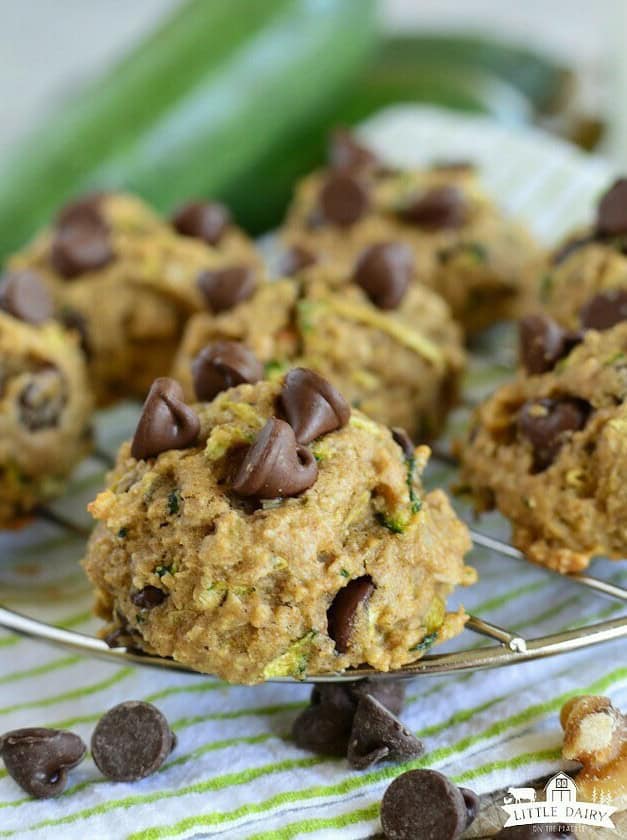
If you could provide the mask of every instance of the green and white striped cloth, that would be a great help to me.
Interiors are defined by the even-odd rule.
[[[252,688],[230,687],[214,679],[103,663],[0,632],[0,731],[34,725],[72,728],[87,741],[101,713],[124,699],[143,699],[159,705],[178,735],[178,748],[157,774],[137,784],[110,783],[102,779],[90,758],[72,772],[67,792],[53,801],[31,801],[0,769],[0,836],[34,840],[157,840],[161,838],[220,837],[283,840],[290,838],[362,838],[378,832],[379,799],[392,778],[412,765],[439,768],[460,783],[483,792],[548,774],[560,765],[559,708],[573,692],[605,693],[627,707],[627,665],[624,641],[553,659],[503,670],[411,681],[403,720],[426,742],[426,756],[406,766],[383,765],[366,772],[352,772],[345,762],[304,753],[288,739],[293,716],[307,703],[308,686],[268,684]],[[477,160],[490,190],[505,207],[523,218],[547,242],[589,217],[594,199],[610,177],[608,166],[540,133],[505,128],[485,120],[429,109],[398,107],[380,114],[364,127],[364,135],[393,161],[416,165],[437,158]],[[14,608],[83,632],[95,631],[97,624],[89,615],[90,595],[78,565],[82,543],[48,523],[1,537],[0,599]],[[474,613],[533,637],[620,614],[620,606],[593,596],[528,565],[475,550],[472,558],[482,577],[479,586],[462,594],[465,605]],[[103,479],[102,465],[90,460],[79,468],[68,497],[54,506],[67,516],[86,523],[85,503],[95,495]],[[133,428],[136,409],[119,408],[103,416],[99,426],[101,447],[111,449]],[[470,392],[475,395],[489,389],[503,371],[478,362],[470,375]],[[615,581],[627,583],[626,564],[598,561],[592,572]],[[493,515],[481,522],[483,530],[506,535],[505,524]],[[467,632],[459,643],[473,646],[478,638]]]

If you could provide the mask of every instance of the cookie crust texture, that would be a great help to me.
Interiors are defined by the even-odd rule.
[[[520,373],[514,381],[503,386],[476,411],[468,438],[457,448],[463,464],[459,485],[471,490],[477,510],[481,511],[496,507],[512,522],[513,542],[531,560],[564,573],[584,569],[596,554],[619,560],[627,556],[627,398],[627,322],[603,332],[588,330],[583,341],[549,373],[533,376]],[[583,429],[563,434],[561,447],[548,468],[538,471],[533,466],[534,456],[532,443],[519,431],[519,413],[525,403],[572,397],[591,408]]]
[[[432,644],[460,633],[466,619],[463,609],[447,614],[444,600],[456,585],[474,582],[475,573],[462,559],[471,546],[468,533],[440,489],[425,494],[419,477],[429,456],[428,447],[418,447],[414,458],[408,460],[388,430],[354,409],[349,424],[310,443],[319,466],[314,485],[297,497],[257,504],[237,496],[229,485],[235,467],[266,421],[276,414],[281,382],[265,382],[225,390],[212,402],[194,406],[202,424],[198,444],[190,449],[168,451],[146,462],[131,458],[129,443],[123,444],[106,488],[89,507],[98,524],[88,546],[84,567],[98,591],[98,612],[110,622],[107,632],[116,631],[136,646],[234,682],[253,683],[276,676],[293,676],[340,671],[366,662],[381,671],[396,668],[421,656]],[[337,593],[353,580],[369,575],[375,589],[354,611],[347,651],[339,654],[328,632],[327,613]],[[132,595],[148,585],[164,591],[163,601],[149,610],[136,607]]]

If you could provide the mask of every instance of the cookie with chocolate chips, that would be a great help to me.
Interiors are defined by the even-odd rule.
[[[583,569],[596,554],[621,560],[627,553],[627,493],[624,489],[627,476],[627,321],[602,331],[590,330],[578,337],[578,343],[567,354],[564,343],[566,331],[543,318],[528,323],[523,335],[523,357],[526,367],[514,381],[499,388],[475,413],[468,438],[457,447],[463,464],[460,482],[471,490],[478,511],[496,506],[512,523],[513,542],[529,559],[564,573]]]
[[[328,168],[306,177],[296,188],[294,198],[280,233],[288,253],[308,253],[321,264],[330,264],[347,274],[352,271],[359,256],[372,248],[379,248],[385,243],[402,243],[409,252],[415,264],[411,279],[427,285],[445,298],[454,314],[468,332],[475,332],[494,322],[524,314],[533,300],[536,279],[544,257],[526,230],[514,220],[507,218],[498,205],[484,194],[472,166],[437,166],[416,171],[387,167],[364,144],[342,129],[331,136]],[[394,309],[407,284],[407,270],[396,267],[391,280],[388,255],[384,250],[363,267],[359,281],[377,305]]]
[[[125,397],[144,398],[153,379],[168,373],[185,323],[192,313],[210,307],[224,308],[244,292],[237,274],[259,266],[260,261],[251,243],[239,229],[229,223],[228,211],[221,205],[191,202],[177,212],[172,225],[158,217],[142,200],[127,194],[103,193],[78,198],[59,211],[49,228],[41,233],[27,248],[9,260],[9,276],[36,276],[54,300],[57,317],[82,337],[94,390],[101,405]],[[24,306],[14,281],[0,293],[0,306],[6,309]],[[43,297],[31,295],[27,318],[43,318],[33,307]]]
[[[427,447],[418,447],[409,459],[387,428],[348,405],[340,390],[311,370],[300,368],[273,379],[223,389],[210,401],[186,405],[170,380],[160,382],[150,393],[134,440],[123,444],[106,487],[89,506],[97,525],[87,548],[85,567],[112,619],[104,634],[115,640],[116,629],[136,647],[174,659],[190,667],[236,682],[252,683],[276,677],[334,673],[365,663],[383,671],[395,668],[422,655],[424,639],[442,641],[460,632],[466,619],[465,611],[446,612],[446,599],[455,586],[473,581],[474,572],[463,564],[470,538],[442,491],[425,492],[419,479],[430,453]],[[325,687],[317,688],[318,708],[302,722],[301,741],[334,751],[331,742],[351,727],[332,718],[330,706],[343,706],[351,721],[363,690],[398,712],[401,698],[398,689],[357,684],[348,697],[331,700]],[[354,761],[372,762],[378,756],[407,754],[406,736],[378,712],[358,737]]]

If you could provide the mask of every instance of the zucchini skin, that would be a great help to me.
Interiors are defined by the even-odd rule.
[[[342,90],[346,91],[374,50],[376,39],[375,0],[191,0],[102,80],[87,86],[79,96],[51,116],[0,170],[0,256],[18,247],[69,197],[90,189],[131,189],[165,212],[191,196],[223,196],[240,173],[253,168],[297,126],[313,118]]]

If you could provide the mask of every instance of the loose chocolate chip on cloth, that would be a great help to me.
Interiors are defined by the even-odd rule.
[[[176,738],[163,714],[154,706],[148,703],[137,701],[126,701],[109,710],[98,722],[91,739],[91,750],[94,761],[100,771],[108,778],[114,781],[137,781],[150,775],[159,769],[176,745]]]
[[[386,840],[457,840],[471,822],[470,817],[472,812],[461,790],[457,787],[444,775],[434,770],[412,770],[396,778],[385,792],[381,806],[381,820]]]
[[[146,399],[135,433],[131,448],[131,455],[138,460],[150,458],[170,449],[183,449],[193,445],[197,439],[199,431],[199,421],[195,412],[184,403],[182,388],[175,380],[164,377],[155,380]]]
[[[213,246],[218,244],[231,222],[231,213],[226,206],[218,202],[212,202],[192,201],[179,208],[172,217],[172,224],[176,231],[182,235],[203,240]]]
[[[599,293],[586,303],[580,314],[582,326],[589,329],[606,330],[627,319],[627,289],[615,288],[617,289],[609,289]]]
[[[363,694],[358,703],[354,718],[347,754],[349,764],[356,769],[366,769],[381,761],[408,761],[423,754],[424,746],[384,705],[371,695]]]
[[[33,324],[39,324],[51,319],[53,312],[53,304],[52,299],[48,291],[37,275],[32,270],[11,271],[0,277],[0,309],[21,320]]]
[[[347,423],[350,417],[350,407],[340,392],[325,379],[313,371],[303,368],[294,368],[286,376],[279,400],[282,409],[299,443],[306,444],[323,434],[339,429]]]
[[[202,349],[192,361],[192,374],[195,393],[199,400],[210,400],[223,390],[245,383],[254,383],[263,378],[264,372],[263,366],[250,349],[240,342],[226,341],[219,341]]]
[[[400,243],[388,242],[371,246],[362,253],[357,261],[353,275],[354,282],[362,288],[371,300],[379,309],[392,310],[398,307],[403,299],[409,287],[413,271],[413,257],[409,248]]]
[[[209,308],[215,313],[219,313],[231,309],[237,304],[249,298],[254,292],[256,283],[254,269],[249,266],[233,266],[225,268],[205,271],[198,276],[198,286]]]
[[[5,733],[0,738],[0,755],[9,774],[24,791],[37,798],[46,798],[58,795],[65,789],[68,771],[79,764],[85,756],[86,747],[80,737],[68,731],[42,728],[24,728]]]
[[[271,418],[263,428],[254,444],[249,449],[237,472],[233,484],[233,490],[240,495],[266,499],[281,498],[298,495],[313,485],[316,479],[318,470],[314,455],[309,449],[297,443],[292,427],[287,423],[277,418]]]

